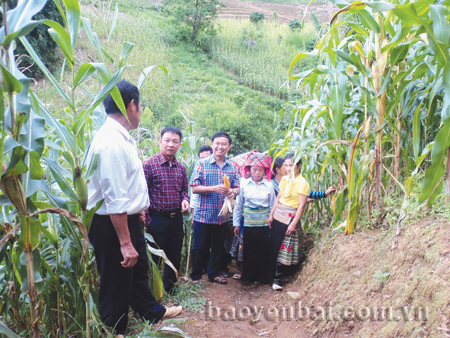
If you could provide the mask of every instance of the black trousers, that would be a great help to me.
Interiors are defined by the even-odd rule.
[[[89,239],[94,248],[97,266],[100,276],[99,301],[99,313],[106,325],[115,328],[117,334],[124,334],[127,326],[128,318],[128,311],[130,307],[143,318],[151,322],[156,322],[162,318],[166,311],[164,307],[157,303],[149,287],[149,278],[148,273],[149,265],[145,240],[139,220],[139,215],[128,216],[128,225],[131,241],[139,255],[137,263],[133,268],[123,268],[121,264],[123,257],[121,253],[119,240],[109,215],[99,215],[95,214],[93,218],[89,233]]]
[[[263,227],[244,227],[244,235],[245,241],[243,249],[243,267],[242,280],[252,282],[257,281],[264,284],[268,283],[268,272],[267,268],[269,256],[269,229],[268,225]]]
[[[210,238],[211,248],[207,271],[209,279],[213,279],[221,274],[221,269],[223,269],[225,253],[224,241],[228,227],[228,222],[221,224],[207,224],[194,221],[194,243],[192,251],[192,265],[191,278],[194,280],[199,280],[202,275],[203,259],[204,261],[205,251],[208,249],[206,245],[208,238]]]
[[[180,271],[181,255],[182,247],[184,238],[183,221],[183,217],[181,212],[178,212],[174,218],[155,216],[151,216],[152,220],[147,228],[147,232],[151,234],[157,245],[152,244],[153,247],[164,250],[167,257],[179,272]],[[176,274],[172,268],[166,264],[164,266],[163,284],[166,292],[170,292],[177,281]],[[152,254],[152,259],[158,266],[160,265],[161,257]]]
[[[286,233],[287,229],[289,225],[278,221],[274,219],[271,226],[270,237],[269,252],[268,273],[269,283],[273,283],[273,278],[274,280],[275,275],[277,260],[278,255]]]

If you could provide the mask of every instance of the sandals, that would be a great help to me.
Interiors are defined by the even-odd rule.
[[[283,287],[275,283],[272,284],[272,289],[275,291],[282,291],[283,289]]]
[[[223,278],[219,276],[218,276],[213,279],[209,279],[209,281],[213,283],[224,284],[228,284],[228,283],[227,279]]]
[[[238,280],[240,280],[242,277],[243,276],[239,273],[235,273],[233,276],[233,279]]]

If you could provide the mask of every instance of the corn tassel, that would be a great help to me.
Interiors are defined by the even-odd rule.
[[[1,177],[0,183],[0,187],[2,191],[8,198],[18,211],[19,215],[26,215],[26,197],[19,179],[19,175],[13,174],[6,174]],[[2,174],[6,171],[7,167],[3,162],[2,165]]]

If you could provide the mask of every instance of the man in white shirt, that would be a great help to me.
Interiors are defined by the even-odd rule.
[[[89,232],[89,239],[94,248],[97,266],[100,276],[99,301],[99,312],[106,325],[115,328],[117,337],[122,338],[127,326],[129,306],[144,319],[154,322],[178,315],[181,311],[181,306],[166,309],[157,303],[149,287],[148,280],[149,264],[146,249],[146,245],[139,219],[140,214],[149,206],[147,187],[134,139],[129,134],[130,130],[137,128],[141,119],[142,108],[137,87],[122,79],[117,85],[125,105],[128,119],[123,115],[110,95],[103,101],[108,116],[105,123],[99,130],[94,138],[89,151],[88,164],[94,154],[100,154],[97,171],[88,184],[88,209],[94,208],[99,201],[104,200],[103,205],[95,212]]]

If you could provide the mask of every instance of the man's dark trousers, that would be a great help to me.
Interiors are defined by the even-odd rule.
[[[199,280],[202,275],[202,269],[204,256],[207,249],[206,244],[208,238],[211,238],[211,251],[208,266],[208,278],[211,280],[220,275],[221,269],[222,269],[225,255],[224,241],[228,227],[228,222],[221,224],[207,224],[194,221],[194,245],[192,251],[192,267],[191,278],[194,280]]]
[[[153,247],[164,250],[167,257],[178,271],[180,271],[181,255],[183,241],[184,237],[183,218],[181,211],[175,213],[175,217],[171,218],[167,216],[156,216],[149,212],[152,220],[147,228],[147,232],[151,234],[157,245],[152,244]],[[174,285],[177,281],[176,275],[173,269],[165,263],[164,268],[163,283],[165,291],[169,292],[173,289]],[[153,261],[159,266],[160,264],[161,257],[152,254]]]
[[[121,264],[123,257],[121,253],[119,240],[109,215],[99,215],[95,214],[93,218],[89,233],[89,239],[94,248],[97,266],[100,276],[99,301],[99,314],[107,326],[115,327],[116,334],[124,334],[127,325],[129,306],[143,318],[152,322],[160,320],[166,312],[165,308],[157,303],[149,287],[149,278],[148,273],[149,265],[145,240],[141,224],[139,222],[139,215],[128,216],[128,225],[131,241],[139,256],[137,263],[133,268],[123,268]]]

